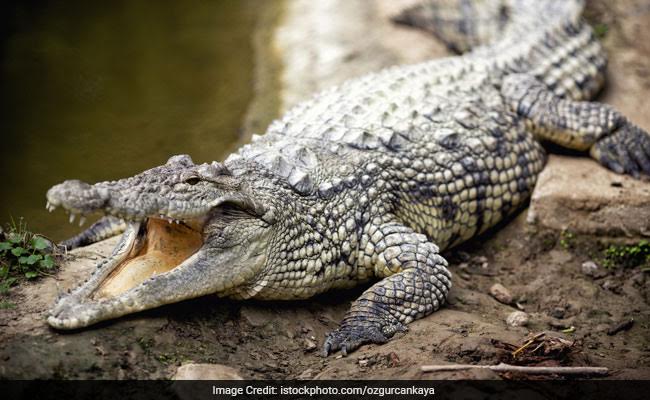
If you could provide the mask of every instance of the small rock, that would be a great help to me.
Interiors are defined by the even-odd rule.
[[[183,365],[178,368],[176,373],[173,378],[173,380],[243,380],[236,369],[220,364],[201,364],[189,363]]]
[[[316,343],[312,340],[308,338],[307,337],[304,341],[304,350],[305,352],[309,352],[314,351],[317,347]]]
[[[479,265],[481,269],[486,270],[488,269],[489,265],[489,264],[486,257],[484,256],[479,256],[475,258],[474,262],[478,265]]]
[[[495,299],[504,304],[510,304],[513,302],[513,298],[508,289],[502,285],[496,282],[489,290],[489,292]]]
[[[607,275],[607,271],[606,271],[601,267],[593,261],[586,261],[581,265],[581,269],[584,274],[593,278],[600,278]]]
[[[513,327],[518,327],[525,326],[528,324],[529,320],[529,316],[527,313],[520,311],[515,311],[508,315],[508,316],[506,320],[507,325]]]
[[[620,294],[622,293],[621,284],[620,282],[616,282],[610,279],[608,279],[602,284],[602,288],[606,290],[608,290],[616,294]]]
[[[172,379],[175,381],[171,386],[171,388],[181,400],[187,400],[201,398],[204,394],[203,387],[184,381],[205,380],[243,380],[238,371],[228,366],[217,364],[199,364],[189,363],[179,367],[176,373]]]

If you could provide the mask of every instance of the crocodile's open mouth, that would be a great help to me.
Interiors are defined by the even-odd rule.
[[[173,221],[156,218],[149,218],[141,222],[133,222],[132,228],[136,233],[122,246],[126,246],[121,253],[121,260],[116,260],[115,266],[97,286],[89,296],[93,301],[118,296],[123,293],[147,280],[168,272],[174,269],[199,250],[203,244],[202,234],[203,222],[197,219],[185,221]]]
[[[208,216],[185,220],[175,220],[167,218],[147,218],[141,221],[129,222],[125,231],[111,255],[98,264],[97,268],[86,282],[58,300],[48,316],[48,323],[58,329],[73,329],[83,327],[101,320],[196,296],[191,291],[177,295],[171,290],[172,295],[161,293],[161,289],[173,285],[168,282],[174,274],[178,277],[199,256],[204,243],[203,232]],[[141,302],[138,293],[146,289],[156,291],[161,298],[154,306]],[[181,278],[178,284],[189,284]]]

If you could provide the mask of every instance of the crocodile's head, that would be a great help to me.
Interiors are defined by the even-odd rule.
[[[73,215],[99,212],[124,219],[128,222],[126,231],[110,257],[100,263],[95,272],[88,281],[59,300],[51,311],[48,321],[51,326],[61,329],[74,329],[130,313],[211,293],[246,296],[246,292],[255,290],[252,281],[266,263],[268,244],[273,233],[274,209],[262,199],[261,192],[233,175],[220,163],[195,165],[188,155],[173,156],[166,164],[146,171],[133,177],[113,182],[103,182],[92,185],[76,181],[67,181],[50,189],[47,194],[48,208],[62,207]]]

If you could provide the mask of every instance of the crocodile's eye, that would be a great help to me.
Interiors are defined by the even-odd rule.
[[[190,185],[195,185],[201,180],[197,177],[191,177],[187,179],[186,178],[185,183],[186,183]]]

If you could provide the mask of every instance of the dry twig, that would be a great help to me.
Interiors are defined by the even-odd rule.
[[[421,372],[430,372],[453,371],[473,369],[488,369],[497,372],[514,372],[539,375],[546,374],[571,375],[607,375],[610,371],[605,367],[576,367],[554,366],[519,366],[502,363],[495,365],[481,365],[461,364],[439,365],[425,365],[421,367]]]
[[[530,339],[523,345],[516,350],[512,354],[513,357],[516,357],[518,353],[519,353],[525,349],[530,345],[536,341],[534,340],[536,340],[546,335],[543,331]]]

